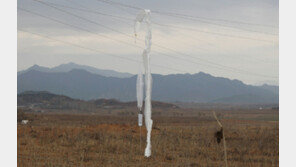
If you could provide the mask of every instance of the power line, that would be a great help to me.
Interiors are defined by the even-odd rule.
[[[134,38],[134,37],[128,34],[114,29],[101,24],[88,19],[86,19],[77,15],[75,15],[71,13],[60,9],[55,7],[52,8],[56,8],[55,9],[73,16],[84,20],[97,25],[102,26],[102,27],[115,32],[118,33],[125,35],[125,36],[130,38]],[[94,34],[94,33],[88,30],[62,22],[58,20],[54,19],[51,18],[37,13],[26,10],[25,11],[39,16],[59,23],[62,24],[72,27],[73,27],[80,30],[89,32],[90,33]],[[134,44],[131,44],[124,41],[119,40],[112,38],[109,37],[104,35],[95,33],[95,35],[99,35],[99,36],[113,40],[120,43],[123,43],[130,46],[138,48],[143,49],[143,48]],[[186,59],[181,58],[176,56],[166,54],[161,52],[156,51],[152,51],[154,52],[168,57],[178,58],[177,59],[192,63],[192,62]],[[167,48],[156,44],[153,45],[160,47],[159,48],[165,49]],[[46,4],[42,2],[42,3],[43,4],[52,7],[52,6]],[[19,8],[22,10],[25,10],[23,9]],[[201,64],[199,63],[199,65],[203,65]],[[36,1],[39,2],[41,3],[40,1]],[[142,41],[144,41],[143,39]]]
[[[124,17],[116,15],[109,14],[105,13],[99,12],[96,10],[92,10],[87,7],[85,7],[85,6],[74,1],[71,2],[78,5],[85,9],[83,9],[75,7],[58,4],[54,3],[48,2],[47,3],[55,6],[64,8],[65,9],[70,9],[78,11],[82,11],[82,12],[94,14],[102,16],[109,17],[113,19],[117,19],[117,20],[122,22],[130,26],[135,26],[127,22],[126,21],[126,20],[134,22],[135,19],[130,18],[128,17]],[[200,48],[198,49],[204,50],[204,48]],[[70,0],[64,0],[67,1],[72,1]],[[121,9],[120,7],[119,9]],[[169,26],[168,24],[167,26]]]
[[[183,55],[206,62],[206,63],[210,63],[208,65],[212,66],[212,67],[224,70],[230,70],[232,73],[233,71],[233,70],[237,72],[246,73],[251,73],[251,72],[246,71],[230,67],[219,64],[206,60],[189,55],[175,51],[172,49],[161,46],[158,46],[161,48],[172,51],[172,52]],[[76,26],[73,26],[69,24],[65,23],[62,22],[55,19],[50,18],[46,16],[43,16],[34,12],[30,12],[36,15],[36,14],[40,16],[51,20],[68,26],[74,27],[74,28],[89,32],[89,33],[93,33],[92,32],[85,29],[82,29]],[[106,38],[114,40],[118,42],[124,43],[134,47],[140,48],[142,49],[141,47],[134,45],[132,45],[123,41],[114,39],[104,36],[100,34],[95,34],[101,36],[102,36],[105,38]],[[195,64],[197,64],[197,63],[189,60],[174,56],[161,53],[160,54],[170,57],[173,57],[181,60]],[[267,77],[265,75],[253,73],[252,74],[254,75],[263,76]],[[90,21],[92,20],[87,20],[94,24],[97,22]],[[84,18],[79,16],[79,18],[84,19]],[[70,12],[66,12],[66,13],[71,14]],[[116,32],[121,33],[120,31],[116,31]],[[127,36],[130,36],[126,34],[124,34]],[[199,65],[203,65],[199,63],[198,64]],[[60,9],[59,9],[60,11],[62,10]],[[103,27],[106,28],[106,26]],[[99,23],[98,25],[100,25]],[[269,75],[268,77],[270,77]],[[219,67],[216,67],[217,66]]]
[[[120,59],[134,62],[138,63],[142,63],[142,61],[140,61],[133,59],[112,54],[99,50],[87,47],[70,42],[53,38],[45,35],[42,35],[38,33],[34,33],[26,30],[21,30],[23,29],[18,28],[18,31],[20,31],[35,35],[41,37],[62,43],[76,47],[87,50],[97,53],[100,53],[104,55],[104,56],[108,56],[115,57]],[[150,65],[158,67],[160,68],[167,69],[180,72],[187,73],[186,71],[173,68],[160,65],[156,64],[152,64]]]
[[[126,36],[130,37],[130,35],[126,33],[124,33],[110,27],[106,26],[105,25],[89,19],[87,19],[83,17],[82,17],[79,15],[74,14],[65,10],[63,10],[59,8],[56,7],[44,2],[37,0],[32,0],[34,1],[50,7],[53,8],[54,8],[54,9],[67,14],[83,20],[89,22],[93,24],[98,25],[106,29],[108,29],[115,32],[120,33]]]
[[[59,6],[64,8],[76,10],[84,12],[91,13],[95,14],[100,15],[111,17],[116,19],[125,20],[129,20],[134,21],[134,19],[126,17],[120,16],[110,14],[102,13],[104,12],[99,12],[95,10],[84,9],[72,7],[64,5],[54,3],[50,2],[45,2],[47,3],[55,6]],[[81,6],[83,5],[77,4]]]
[[[75,28],[79,30],[85,31],[92,34],[98,35],[98,36],[113,40],[120,43],[124,43],[125,44],[136,48],[143,49],[142,47],[125,42],[120,40],[115,40],[117,39],[110,38],[107,36],[102,35],[100,34],[94,33],[88,30],[75,26],[60,21],[43,15],[33,12],[30,11],[19,7],[18,9],[22,10],[29,13],[42,17],[53,21],[61,24]],[[175,58],[186,62],[192,63],[196,65],[197,63],[195,63],[186,59],[181,58],[176,56],[170,55],[155,51],[152,52],[154,52],[171,58]],[[197,64],[199,65],[203,65],[204,64]]]
[[[237,38],[251,40],[260,41],[264,42],[273,43],[272,41],[262,39],[254,38],[247,37],[243,36],[232,35],[228,34],[220,33],[215,32],[207,31],[196,29],[188,28],[186,27],[181,29],[186,29],[191,30],[202,33],[205,33],[213,35],[223,36],[233,38]],[[153,22],[151,22],[157,25],[164,26],[166,26],[175,28],[179,28],[181,27],[169,25],[161,23]],[[106,2],[107,4],[107,1],[105,0],[96,0],[102,2]],[[139,8],[137,9],[141,9],[143,8]],[[276,34],[271,34],[274,35]],[[108,4],[110,4],[109,2]],[[111,4],[112,6],[112,3]]]
[[[96,11],[97,10],[91,10],[87,7],[86,7],[81,4],[79,4],[74,1],[72,2],[75,3],[79,6],[83,7],[84,9],[72,7],[67,6],[53,3],[47,2],[48,3],[53,5],[56,6],[64,8],[69,9],[80,11],[88,13],[90,13],[98,15],[102,15],[106,17],[111,17],[113,19],[117,19],[124,22],[125,23],[131,26],[132,25],[125,22],[123,21],[126,20],[134,21],[135,20],[127,17],[125,17],[114,15],[108,14]],[[187,27],[181,27],[168,25],[156,23],[157,22],[152,22],[156,25],[160,26],[164,26],[176,29],[187,29]],[[208,51],[208,49],[206,49],[194,46],[194,47],[204,51]],[[226,56],[230,57],[229,55],[218,53],[224,56]],[[190,31],[196,31],[196,30],[195,29],[191,29],[189,28]],[[260,59],[255,59],[258,61],[263,61]],[[225,34],[217,34],[222,36]],[[205,32],[203,31],[198,31],[196,32]],[[241,38],[245,39],[244,37]],[[190,36],[191,38],[193,37],[191,36]],[[187,34],[182,34],[185,35]],[[229,36],[232,37],[234,36]],[[246,38],[249,39],[251,38]],[[66,0],[68,1],[70,0]],[[217,35],[216,33],[215,35]],[[229,37],[228,35],[227,37]],[[251,39],[253,39],[252,37]],[[200,40],[199,38],[198,40]],[[247,60],[249,60],[248,58]]]
[[[232,38],[236,38],[248,40],[262,41],[263,42],[273,43],[273,41],[265,40],[263,39],[253,38],[242,36],[232,35],[221,33],[214,32],[201,30],[198,29],[180,26],[170,25],[165,24],[152,21],[152,23],[156,25],[161,26],[169,27],[175,29],[184,29],[201,33],[204,33],[214,35],[227,37]],[[59,6],[65,8],[66,8],[83,11],[86,12],[91,13],[108,16],[116,18],[116,17],[119,18],[127,20],[131,20],[134,21],[133,19],[119,16],[109,15],[111,14],[106,14],[101,12],[97,12],[92,10],[88,10],[76,8],[70,7],[63,5],[56,4],[54,3],[49,3],[55,6]],[[41,1],[33,0],[39,2]]]
[[[175,25],[170,25],[162,24],[154,22],[152,22],[156,25],[161,26],[170,27],[174,29],[180,29],[184,30],[184,29],[197,32],[201,33],[205,33],[208,34],[221,36],[233,38],[237,38],[251,40],[266,42],[270,43],[274,43],[273,41],[261,39],[256,38],[252,38],[243,36],[231,35],[222,33],[206,31],[193,28],[177,26]]]
[[[218,26],[230,28],[246,31],[251,32],[264,34],[268,35],[277,36],[278,34],[271,33],[259,31],[247,29],[239,27],[221,24],[199,19],[194,17],[187,17],[177,14],[170,14],[157,11],[152,11],[155,13],[165,15],[167,16],[180,18],[189,20],[201,22],[207,24]]]
[[[75,28],[76,29],[81,30],[87,32],[91,34],[94,34],[101,37],[116,41],[120,43],[124,43],[124,44],[139,48],[140,49],[142,49],[142,47],[135,45],[133,45],[127,42],[112,38],[109,37],[101,34],[90,31],[87,29],[82,28],[77,26],[66,23],[56,19],[54,19],[50,17],[44,15],[38,14],[40,13],[33,12],[29,10],[22,8],[18,7],[18,9],[32,14],[37,16],[42,17],[44,18],[58,23],[64,25]]]
[[[168,12],[162,12],[154,10],[153,11],[154,13],[167,14],[171,14],[183,16],[195,18],[203,19],[207,20],[220,21],[232,23],[243,24],[248,25],[259,26],[275,28],[279,28],[271,25],[267,25],[255,23],[246,22],[231,20],[223,19],[211,18],[205,17],[195,16],[184,14]],[[104,3],[114,4],[125,7],[134,9],[139,10],[143,9],[143,8],[135,6],[124,4],[122,3],[109,0],[98,0],[96,1],[106,2]]]
[[[113,40],[118,42],[121,43],[127,44],[127,45],[138,48],[143,49],[142,47],[135,45],[133,45],[129,43],[119,40],[118,40],[111,38],[107,37],[109,36],[105,36],[100,34],[94,33],[86,29],[81,28],[76,26],[70,25],[72,24],[65,23],[55,19],[39,14],[22,8],[18,7],[18,9],[19,9],[26,12],[30,13],[34,15],[38,15],[37,16],[45,18],[58,23],[68,26],[72,27],[79,30],[85,31],[92,34],[98,35],[98,36]],[[189,61],[186,59],[182,59],[182,58],[170,55],[164,54],[160,52],[155,51],[153,52],[158,53],[162,55],[167,56],[171,58],[176,58],[187,62],[197,64],[191,61]],[[201,63],[200,65],[202,65]]]
[[[239,27],[234,27],[229,25],[225,25],[213,22],[208,21],[204,21],[207,20],[214,20],[214,19],[210,19],[202,18],[203,20],[202,19],[201,21],[201,17],[193,16],[182,14],[176,13],[162,12],[154,10],[151,10],[153,14],[154,13],[169,16],[174,17],[181,18],[193,21],[197,21],[218,26],[220,26],[224,27],[237,29],[245,31],[253,32],[257,33],[261,33],[265,34],[272,35],[276,36],[278,34],[275,34],[264,32],[247,29]],[[138,10],[142,10],[143,8],[135,6],[124,4],[125,3],[116,2],[109,0],[97,0],[97,1],[109,4],[110,5],[114,5],[121,6],[127,8]],[[225,19],[220,19],[220,20],[220,21],[223,20],[225,21]],[[238,22],[236,21],[228,21],[231,22]],[[255,24],[253,23],[248,23],[251,24]],[[219,20],[219,19],[217,19],[215,20]],[[242,23],[244,22],[239,22]],[[263,25],[266,26],[268,25]],[[244,23],[246,23],[245,21]]]
[[[167,25],[167,24],[160,23],[153,21],[152,22],[154,25],[163,26],[170,28],[177,29],[182,29],[182,30],[186,29],[192,31],[193,31],[201,33],[205,33],[213,35],[223,36],[231,38],[237,38],[249,40],[253,40],[265,42],[271,43],[275,43],[272,41],[266,40],[255,38],[253,38],[241,36],[230,35],[221,33],[207,31],[195,29],[194,28],[190,28],[182,26]],[[196,46],[194,47],[204,51],[208,51],[208,49],[197,47]],[[127,20],[131,20],[133,21],[135,19],[127,18],[122,18]],[[83,7],[89,10],[84,10],[86,11],[85,12],[91,11],[86,7]],[[218,53],[225,56],[229,56],[229,55]],[[255,59],[258,61],[263,61],[260,59]],[[182,34],[186,36],[188,34]],[[142,9],[140,8],[134,8],[137,9]],[[83,5],[79,4],[77,4],[81,6]],[[70,1],[72,0],[68,0],[66,1]],[[245,23],[243,24],[247,24],[249,23]],[[191,36],[190,36],[191,38],[193,37]],[[118,8],[121,9],[123,8]],[[224,20],[227,21],[229,20]],[[257,25],[259,26],[258,23]],[[125,11],[124,9],[123,11]],[[263,24],[262,26],[264,26]],[[198,40],[200,40],[199,38]],[[248,58],[247,60],[249,60]]]
[[[246,71],[230,67],[226,66],[211,62],[207,60],[204,60],[200,58],[197,58],[193,56],[185,54],[183,54],[184,55],[209,63],[212,67],[225,70],[229,70],[232,72],[237,72],[246,73],[250,74],[250,73],[254,75],[267,77],[271,77],[272,76],[268,76],[260,74],[253,73]],[[79,28],[81,27],[74,26],[70,24],[65,23],[55,19],[33,12],[30,11],[25,9],[19,8],[21,10],[37,15],[59,23],[65,25],[76,28],[77,29],[88,32],[93,34],[93,32],[89,31],[90,30]],[[102,37],[114,40],[118,42],[127,44],[134,47],[141,48],[142,50],[142,48],[136,45],[132,45],[123,41],[114,39],[107,36],[106,36],[99,34],[95,34],[101,36],[103,36]],[[196,62],[192,62],[192,61],[169,55],[165,55],[167,56],[177,58],[194,64],[198,64]],[[178,54],[182,54],[182,53],[175,51],[169,48],[164,47],[160,46],[163,48],[171,51]],[[96,22],[91,21],[94,23]],[[82,18],[84,17],[79,17]],[[164,55],[166,54],[161,54]],[[213,66],[214,65],[216,66]],[[216,67],[217,66],[219,67]]]
[[[121,3],[108,0],[96,0],[98,1],[110,4],[112,4],[110,5],[114,4],[129,8],[139,10],[140,10],[144,9],[136,6],[134,6]]]
[[[208,66],[213,66],[211,67],[218,68],[223,70],[227,70],[234,71],[232,70],[239,71],[242,73],[250,73],[252,72],[245,71],[243,70],[230,67],[220,64],[216,63],[203,59],[193,56],[192,56],[188,54],[182,53],[166,47],[160,45],[154,44],[160,48],[171,51],[172,52],[180,55],[184,55],[191,58],[208,63]],[[43,2],[36,0],[33,1],[39,2],[47,6],[49,6],[55,9],[63,12],[81,19],[85,20],[89,22],[103,27],[111,30],[118,33],[124,34],[125,36],[133,38],[133,37],[127,34],[114,29],[110,28],[106,26],[85,18],[71,13],[55,7],[47,4]],[[195,64],[197,64],[196,62],[193,62],[189,60],[174,56],[165,54],[159,52],[155,52],[169,57],[172,57],[188,62]],[[252,73],[253,75],[266,76],[261,74],[260,74]],[[126,44],[133,46],[135,46],[128,43]],[[201,64],[199,63],[198,63],[199,66]],[[136,46],[139,48],[142,48],[140,47]],[[126,43],[125,41],[124,43]]]
[[[250,25],[255,26],[268,27],[277,29],[279,28],[271,25],[267,25],[255,23],[244,22],[240,21],[229,20],[223,19],[210,18],[206,17],[194,16],[185,14],[175,13],[167,12],[153,11],[156,13],[162,14],[166,14],[177,15],[187,17],[196,18],[208,20],[219,21],[233,23],[239,24]]]

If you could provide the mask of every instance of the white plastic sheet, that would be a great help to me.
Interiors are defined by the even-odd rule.
[[[146,95],[145,100],[145,108],[144,110],[145,124],[147,131],[147,144],[145,150],[145,154],[143,154],[147,157],[151,156],[151,136],[152,126],[153,122],[151,118],[151,107],[152,109],[151,102],[152,81],[152,80],[150,64],[150,60],[151,40],[152,36],[151,29],[150,10],[142,10],[137,16],[135,22],[134,30],[135,32],[135,36],[137,36],[137,32],[138,32],[142,23],[145,23],[146,27],[145,48],[142,54],[143,59],[143,63],[145,70],[145,84],[146,88],[145,95]]]
[[[141,67],[140,66],[139,71],[137,78],[137,84],[136,88],[137,94],[137,106],[140,111],[142,110],[143,100],[143,89],[144,85],[143,80],[143,76]]]
[[[143,115],[142,114],[138,114],[138,126],[141,127],[142,125]]]

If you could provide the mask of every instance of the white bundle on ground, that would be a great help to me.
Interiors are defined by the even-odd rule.
[[[153,122],[151,118],[151,99],[152,83],[152,79],[150,65],[150,60],[151,40],[152,36],[151,31],[150,10],[144,10],[136,16],[134,31],[135,31],[135,36],[137,36],[137,33],[142,23],[144,22],[146,26],[146,27],[145,48],[142,54],[143,58],[143,62],[145,70],[145,80],[146,90],[145,95],[146,93],[145,104],[144,116],[145,118],[145,124],[147,131],[147,144],[145,150],[145,156],[148,157],[151,155],[151,139],[150,141],[152,126]]]

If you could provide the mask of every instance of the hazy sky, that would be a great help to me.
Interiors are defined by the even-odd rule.
[[[161,65],[168,68],[161,68],[157,66],[152,66],[152,72],[161,74],[184,73],[197,73],[201,71],[212,75],[241,80],[248,84],[278,84],[278,63],[279,59],[278,26],[279,3],[275,0],[145,0],[113,0],[111,1],[152,10],[152,44],[151,63],[155,65]],[[116,3],[103,3],[104,0],[41,0],[52,5],[69,13],[68,14],[33,0],[18,0],[18,16],[18,29],[47,36],[57,40],[74,43],[77,47],[37,36],[23,31],[18,31],[18,70],[23,70],[35,64],[48,67],[53,67],[65,63],[73,62],[79,64],[87,65],[103,69],[109,69],[136,74],[140,65],[127,59],[140,60],[144,43],[138,39],[136,44],[133,35],[133,20],[140,10],[121,6]],[[58,20],[60,23],[24,11],[23,9]],[[144,31],[139,34],[139,38],[144,39]],[[168,16],[156,12],[173,13]],[[82,19],[83,17],[96,23],[94,24]],[[87,50],[80,47],[86,47],[96,51]],[[78,18],[69,14],[70,13],[82,18]],[[117,55],[126,59],[118,59]],[[73,25],[68,26],[63,24]]]

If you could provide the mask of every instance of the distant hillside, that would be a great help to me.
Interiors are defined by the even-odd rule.
[[[261,86],[261,88],[268,90],[276,94],[279,94],[279,86],[276,86],[264,84],[264,85]]]
[[[100,99],[92,100],[88,101],[75,99],[62,95],[53,94],[49,92],[43,91],[28,91],[18,94],[17,99],[18,106],[34,107],[46,109],[73,109],[87,111],[91,111],[97,108],[105,108],[107,107],[112,108],[116,108],[131,107],[136,108],[136,102],[121,102],[117,100],[113,99]],[[153,107],[156,108],[177,108],[179,107],[173,104],[154,101],[152,101]]]
[[[17,95],[17,105],[20,106],[24,106],[32,108],[33,107],[43,108],[50,109],[78,109],[78,110],[83,108],[85,109],[93,107],[91,106],[86,102],[82,100],[78,100],[62,95],[58,95],[50,93],[45,91],[37,92],[31,91],[27,91]]]
[[[277,95],[265,94],[267,95],[261,94],[263,95],[253,94],[244,94],[242,95],[236,95],[228,97],[217,99],[210,102],[215,103],[220,103],[237,104],[267,104],[272,102],[276,103],[278,100],[279,96]]]
[[[127,78],[133,76],[132,74],[127,73],[123,73],[111,70],[107,70],[99,69],[92,67],[84,65],[80,65],[73,63],[70,63],[66,64],[62,64],[58,66],[51,68],[44,67],[36,65],[33,66],[25,70],[18,72],[18,75],[22,74],[29,71],[34,70],[44,72],[68,72],[75,69],[82,69],[91,73],[92,73],[108,77]]]
[[[153,74],[153,86],[152,99],[157,101],[170,102],[206,102],[229,103],[278,103],[278,93],[275,89],[270,90],[270,87],[262,86],[255,86],[247,85],[240,81],[219,77],[215,77],[201,72],[193,75],[188,74],[162,75]],[[18,93],[26,91],[47,91],[68,96],[72,98],[88,100],[104,98],[109,99],[116,99],[120,101],[135,101],[136,97],[136,76],[125,78],[107,77],[88,72],[87,70],[75,69],[68,72],[45,72],[33,70],[18,75]]]

